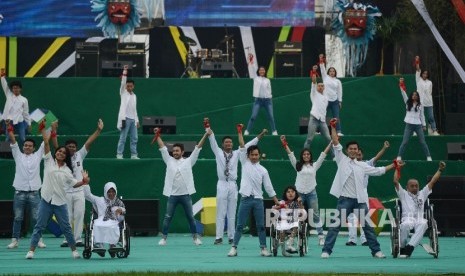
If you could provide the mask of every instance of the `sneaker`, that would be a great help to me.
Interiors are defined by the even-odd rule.
[[[345,245],[348,246],[356,246],[357,244],[356,243],[352,241],[348,241],[348,243],[347,241]]]
[[[440,134],[436,131],[432,131],[434,132],[430,135],[435,136],[439,136]]]
[[[62,247],[68,247],[68,245],[67,241],[65,241],[59,246]]]
[[[72,251],[72,257],[75,259],[79,259],[80,257],[80,255],[78,251],[77,250],[73,250],[75,251]]]
[[[428,156],[426,160],[428,161],[432,161],[432,160],[431,156]]]
[[[344,134],[340,132],[339,133],[338,131],[337,136],[341,137],[345,135]]]
[[[40,248],[46,248],[46,244],[44,243],[42,237],[39,241],[37,246]]]
[[[325,241],[325,237],[323,236],[319,236],[319,244],[318,242],[319,246],[324,246]]]
[[[433,133],[433,129],[432,131],[431,127],[428,127],[427,131],[428,135],[432,135]]]
[[[361,244],[363,246],[369,246],[368,242],[366,241]]]
[[[233,244],[234,239],[233,241],[233,239],[229,239],[228,242],[229,244]]]
[[[396,160],[399,161],[403,160],[402,159],[401,156],[397,156]]]
[[[287,247],[286,251],[289,253],[293,254],[298,253],[298,252],[294,246],[294,238],[292,237],[290,237],[286,243],[286,246],[283,245],[283,247]]]
[[[139,155],[131,155],[131,159],[137,160],[141,159],[137,156]]]
[[[249,131],[247,130],[244,131],[244,136],[248,136],[249,135]]]
[[[435,255],[435,251],[433,249],[429,244],[421,244],[421,245],[425,250],[428,254],[433,255]]]
[[[414,132],[412,136],[417,136],[416,132]]]
[[[27,253],[25,258],[28,259],[33,259],[34,257],[34,251],[28,251],[28,253]]]
[[[19,240],[15,238],[12,238],[11,243],[6,247],[9,249],[17,248],[19,244]]]
[[[202,240],[201,242],[200,238],[196,237],[193,239],[193,243],[197,246],[202,245]]]
[[[158,245],[163,246],[165,246],[167,244],[166,239],[167,238],[162,238],[162,240],[161,238],[158,244]]]
[[[116,159],[123,159],[123,155],[121,154],[117,154],[116,157]]]
[[[280,246],[282,246],[282,255],[285,257],[290,257],[292,256],[289,252],[291,248],[291,246],[288,246],[287,250],[286,247],[284,243]],[[292,248],[292,249],[296,250],[293,248]]]
[[[260,255],[266,257],[270,257],[271,255],[271,253],[266,249],[268,248],[262,248],[260,252]]]
[[[321,257],[323,259],[328,259],[330,255],[326,252],[322,252]]]
[[[227,255],[229,257],[233,257],[237,256],[237,251],[236,247],[232,246],[234,247],[231,247],[231,248]]]
[[[217,245],[222,244],[223,240],[222,242],[222,238],[217,238],[219,239],[215,239],[214,244],[215,245]]]
[[[273,136],[277,136],[278,134],[278,132],[276,130],[272,132],[272,134]]]
[[[386,257],[383,253],[382,251],[380,251],[376,252],[373,256],[374,258],[378,258],[383,259],[381,258],[386,258]]]

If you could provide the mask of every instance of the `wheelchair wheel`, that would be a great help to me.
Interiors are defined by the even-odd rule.
[[[301,225],[301,228],[299,232],[299,252],[301,258],[307,254],[307,237],[306,233],[307,229],[307,224],[305,223]]]
[[[123,251],[120,251],[116,253],[116,256],[119,258],[126,258],[129,256],[130,252],[130,230],[128,225],[126,223],[126,228],[124,231],[124,236],[125,244],[126,244]]]
[[[89,250],[91,249],[86,249],[84,250],[83,250],[82,254],[83,258],[87,259],[91,259],[90,258],[92,254],[93,253]]]
[[[393,258],[397,258],[399,254],[400,249],[399,234],[398,226],[392,226],[392,223],[391,225],[391,236],[390,234],[391,242],[391,253],[393,257]]]
[[[277,256],[278,242],[278,240],[276,236],[276,229],[274,224],[271,224],[270,229],[270,250],[275,257]]]
[[[429,232],[430,245],[432,249],[433,249],[435,253],[433,254],[434,258],[438,258],[439,252],[438,235],[437,224],[434,218],[431,221],[431,228]]]

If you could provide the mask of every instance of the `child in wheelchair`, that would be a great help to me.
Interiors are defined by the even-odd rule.
[[[447,164],[441,161],[437,171],[426,186],[419,190],[419,183],[417,179],[409,179],[405,189],[399,184],[399,169],[394,174],[394,180],[393,180],[400,203],[401,216],[399,230],[399,239],[400,243],[399,258],[406,258],[410,257],[415,247],[420,244],[426,231],[428,228],[429,223],[425,216],[425,203],[432,192],[433,187],[440,177]],[[422,245],[429,254],[437,254],[428,244]],[[415,230],[409,241],[409,235],[411,230]]]
[[[92,194],[88,185],[84,188],[85,198],[93,204],[93,208],[97,214],[97,218],[94,217],[92,230],[94,252],[103,257],[105,253],[104,243],[109,244],[110,249],[109,250],[110,254],[115,253],[111,250],[116,250],[122,246],[118,244],[120,237],[120,223],[124,223],[124,216],[126,212],[125,206],[121,199],[117,198],[117,189],[115,183],[109,182],[104,185],[104,197],[99,197]]]
[[[298,252],[294,245],[294,241],[298,234],[299,228],[299,213],[305,212],[301,199],[295,187],[296,186],[288,186],[284,191],[283,195],[283,199],[280,201],[280,205],[273,208],[279,211],[279,216],[276,222],[276,234],[275,238],[279,240],[278,244],[282,246],[282,255],[287,257]]]

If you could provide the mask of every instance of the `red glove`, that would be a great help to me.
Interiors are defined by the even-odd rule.
[[[160,136],[161,132],[161,128],[159,127],[156,132],[155,131],[154,137],[151,142],[151,144],[154,144]]]
[[[332,128],[336,128],[336,124],[338,120],[336,119],[338,118],[332,118],[330,121],[330,125]]]
[[[45,130],[45,125],[46,119],[43,119],[39,125],[38,130],[39,134],[44,128]]]
[[[286,139],[285,138],[281,140],[283,148],[285,148],[285,150],[288,145],[288,143]]]
[[[204,123],[204,128],[210,128],[209,118],[208,120],[208,118],[204,118],[203,125]]]
[[[242,131],[244,125],[242,124],[237,124],[236,126],[238,134],[243,132]]]

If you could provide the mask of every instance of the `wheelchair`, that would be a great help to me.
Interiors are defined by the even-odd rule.
[[[424,217],[427,221],[427,225],[428,227],[425,233],[429,239],[429,245],[434,252],[429,253],[435,258],[438,258],[439,253],[438,234],[437,224],[434,216],[433,209],[434,205],[430,203],[428,198],[424,205]],[[395,217],[394,221],[391,221],[391,231],[390,235],[391,241],[391,253],[393,258],[397,258],[400,252],[400,226],[402,215],[402,208],[400,200],[396,199],[395,212]]]
[[[275,257],[277,256],[279,244],[280,244],[281,233],[284,231],[286,234],[285,241],[289,238],[290,234],[290,230],[278,230],[278,224],[281,220],[280,211],[276,210],[277,209],[272,209],[273,215],[270,228],[270,250]],[[308,240],[307,233],[308,233],[307,228],[308,226],[305,220],[306,216],[301,221],[302,213],[301,212],[299,217],[298,224],[297,235],[294,237],[297,238],[298,251],[301,258],[306,255],[308,250],[307,245],[307,238]],[[302,210],[305,215],[307,213],[303,210]]]
[[[92,253],[96,253],[102,257],[104,257],[106,249],[100,248],[94,248],[94,238],[93,233],[94,221],[97,216],[97,212],[93,209],[90,219],[90,223],[85,226],[84,233],[84,249],[82,254],[84,259],[91,259]],[[130,253],[130,229],[128,225],[125,220],[119,222],[120,236],[118,244],[122,246],[108,249],[109,255],[113,258],[127,258]]]

